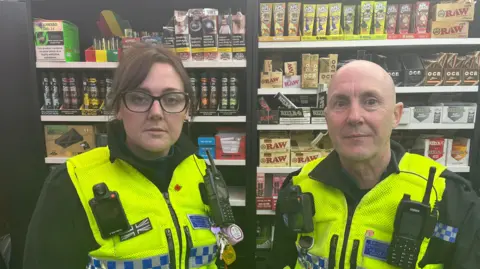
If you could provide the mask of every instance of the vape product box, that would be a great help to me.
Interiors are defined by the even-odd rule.
[[[425,123],[439,123],[441,122],[442,114],[442,106],[415,106],[410,108],[410,115],[411,113],[410,123],[418,124]]]
[[[214,137],[198,137],[197,141],[198,143],[198,152],[199,156],[205,159],[208,159],[207,150],[209,151],[212,157],[212,158],[216,159],[216,142]]]
[[[329,6],[329,35],[337,35],[342,34],[341,23],[342,7],[342,3],[330,3]]]
[[[468,166],[469,164],[470,143],[470,139],[468,138],[457,137],[452,139],[448,139],[447,147],[447,151],[446,166]]]
[[[274,35],[277,36],[284,36],[285,18],[286,8],[286,4],[284,3],[274,3],[273,5],[274,31]]]
[[[301,7],[301,3],[297,2],[289,2],[288,5],[288,36],[299,36],[299,27],[300,19]]]
[[[417,3],[416,1],[415,16],[415,33],[417,33],[422,34],[427,33],[428,19],[429,15],[430,3],[429,1],[418,1]]]
[[[189,29],[191,46],[192,60],[195,61],[203,61],[204,59],[203,35],[202,25],[202,19],[204,15],[204,9],[189,9],[188,12],[188,25]]]
[[[360,34],[367,35],[371,33],[372,22],[373,18],[374,6],[375,1],[361,1],[361,3],[359,7],[360,11]]]
[[[46,151],[48,157],[71,157],[87,151],[96,147],[96,138],[93,125],[46,125],[44,128],[45,133]]]
[[[410,4],[400,4],[399,7],[399,12],[398,29],[398,33],[401,34],[408,34],[410,31],[410,23],[412,15],[412,5]]]
[[[276,152],[270,153],[260,152],[260,167],[286,167],[290,166],[290,152]]]
[[[354,34],[355,24],[355,13],[356,9],[355,5],[344,5],[343,10],[343,31],[345,35],[352,35]]]
[[[77,26],[69,21],[59,20],[52,20],[36,19],[33,21],[36,56],[37,61],[52,61],[71,62],[80,61],[79,35]]]
[[[423,64],[420,58],[417,54],[412,54],[407,54],[401,55],[401,59],[404,71],[404,80],[403,82],[404,86],[418,86],[423,84],[425,77],[424,72],[425,72]]]
[[[203,37],[204,59],[206,61],[218,61],[219,57],[218,50],[218,31],[217,27],[218,15],[218,9],[212,9],[206,8],[208,9],[204,9],[204,15],[202,19],[203,28]]]
[[[219,57],[220,61],[232,61],[233,57],[232,48],[232,16],[230,11],[224,12],[220,15],[219,23],[220,23],[218,39],[218,47]]]
[[[447,139],[446,139],[442,137],[436,137],[434,138],[429,138],[425,139],[425,143],[424,156],[428,157],[437,162],[443,165],[446,165],[447,147]]]
[[[399,12],[399,5],[397,4],[388,4],[387,9],[386,28],[386,33],[389,34],[395,34],[396,32],[398,18]]]
[[[434,38],[468,38],[469,30],[469,23],[460,21],[430,21],[431,37]]]
[[[175,49],[177,54],[182,61],[191,61],[192,59],[191,51],[190,36],[188,24],[188,11],[180,11],[176,10],[174,11],[175,27]]]
[[[477,107],[475,103],[452,103],[450,104],[444,104],[442,112],[442,123],[474,123],[475,121],[476,111]]]
[[[260,20],[261,26],[260,35],[263,36],[271,36],[271,32],[272,12],[272,3],[260,3]]]
[[[316,20],[315,24],[316,30],[316,36],[324,36],[327,34],[328,18],[328,4],[317,4],[316,7]]]
[[[246,61],[246,44],[245,35],[246,19],[245,15],[239,11],[234,15],[232,17],[232,34],[233,32],[232,39],[232,43],[233,61]]]
[[[303,28],[302,35],[305,36],[313,36],[314,28],[315,17],[316,5],[312,4],[303,4]]]
[[[432,18],[435,21],[474,21],[475,3],[464,1],[466,2],[461,3],[458,1],[460,3],[439,3],[435,5],[434,4]]]
[[[374,29],[373,33],[376,34],[384,34],[385,30],[385,22],[387,10],[387,1],[375,1],[374,8],[374,25],[373,29]]]

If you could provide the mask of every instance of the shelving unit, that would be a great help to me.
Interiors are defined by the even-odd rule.
[[[400,125],[395,129],[402,130],[435,130],[439,129],[448,130],[471,129],[475,129],[475,124],[456,124],[434,123],[428,123],[420,124],[410,123],[412,124]],[[302,125],[296,124],[258,124],[258,130],[327,130],[327,124],[306,124]]]
[[[61,115],[57,116],[41,115],[41,122],[107,122],[113,120],[113,115],[91,116],[69,116]],[[239,123],[246,122],[246,116],[193,116],[188,119],[188,121],[193,122],[205,122],[224,123],[233,122],[231,123],[237,122]]]
[[[118,62],[37,62],[36,67],[40,69],[114,69],[118,67]],[[226,62],[183,62],[185,68],[246,68],[246,61]]]
[[[417,93],[456,93],[477,92],[478,88],[477,86],[420,86],[416,87],[396,87],[396,94]],[[319,90],[313,89],[291,88],[258,88],[258,95],[274,95],[279,92],[285,95],[306,95],[317,94]]]

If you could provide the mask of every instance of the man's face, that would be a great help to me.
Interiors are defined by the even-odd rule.
[[[344,66],[344,71],[340,69],[329,88],[326,112],[326,119],[329,133],[335,149],[342,158],[357,161],[362,161],[370,159],[383,151],[389,142],[392,129],[397,126],[402,114],[403,104],[395,104],[394,87],[388,75],[382,68],[369,62],[366,66],[354,65],[355,67]]]

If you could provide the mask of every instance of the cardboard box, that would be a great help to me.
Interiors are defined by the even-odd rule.
[[[354,34],[355,26],[355,13],[356,6],[354,5],[344,5],[343,10],[343,30],[345,35],[352,35]]]
[[[277,36],[284,36],[285,17],[286,9],[286,4],[284,3],[274,3],[273,5],[274,31],[274,35]]]
[[[469,22],[449,21],[430,21],[431,37],[434,38],[468,38],[469,30]]]
[[[439,137],[437,138],[431,138],[425,139],[425,147],[424,156],[428,157],[437,162],[443,165],[446,165],[446,161],[447,151],[446,153],[447,145],[447,139]]]
[[[283,152],[290,152],[291,146],[291,142],[290,138],[275,138],[263,137],[261,136],[259,141],[260,147],[260,152],[266,153]]]
[[[256,196],[259,197],[265,197],[265,174],[263,173],[257,173],[256,188]]]
[[[292,167],[302,167],[310,162],[319,158],[327,156],[329,154],[325,154],[325,152],[321,151],[313,151],[293,152],[292,150],[291,154],[291,158],[290,162]]]
[[[375,1],[374,8],[374,22],[373,33],[376,34],[384,34],[385,30],[385,23],[387,8],[387,1]]]
[[[386,33],[389,34],[395,34],[396,32],[398,17],[399,12],[399,8],[398,4],[388,4],[387,9],[386,28]]]
[[[416,106],[410,108],[411,112],[409,113],[411,114],[410,123],[418,124],[421,123],[439,123],[441,122],[442,114],[442,106]]]
[[[359,7],[360,11],[360,34],[369,35],[371,32],[372,23],[373,19],[374,6],[375,2],[373,1],[361,1],[361,3]]]
[[[470,143],[470,139],[458,137],[453,139],[448,139],[447,151],[447,155],[446,166],[469,166]]]
[[[79,35],[77,26],[68,21],[60,20],[53,20],[35,19],[33,23],[35,43],[36,57],[37,61],[52,61],[71,62],[80,61]]]
[[[288,36],[299,36],[299,28],[300,20],[301,6],[302,4],[298,2],[292,3],[294,2],[289,2],[288,5]]]
[[[317,4],[316,7],[316,27],[316,36],[324,36],[327,34],[328,18],[328,4]]]
[[[290,166],[290,152],[274,152],[272,153],[260,152],[260,167],[286,167]]]
[[[330,3],[329,6],[329,35],[338,35],[342,34],[341,20],[342,8],[342,3]]]
[[[244,133],[235,133],[223,132],[225,133],[220,132],[215,136],[216,142],[216,158],[220,160],[222,159],[227,160],[245,160],[246,138]]]
[[[93,125],[46,125],[44,128],[45,133],[46,151],[48,157],[71,157],[80,154],[96,147],[96,139]]]
[[[315,137],[314,137],[312,132],[310,131],[291,131],[291,140],[290,142],[291,146],[290,150],[296,152],[316,151],[316,148],[311,146],[310,143]]]
[[[398,31],[399,34],[408,34],[410,31],[410,23],[412,15],[412,5],[410,4],[400,4],[399,7],[400,11],[399,12]]]
[[[450,104],[452,105],[447,104],[443,106],[442,113],[442,123],[474,123],[476,115],[476,103],[470,104]]]
[[[303,22],[303,26],[302,35],[305,36],[312,36],[314,31],[315,13],[316,9],[316,5],[312,4],[303,4],[303,17],[304,21]]]
[[[432,20],[436,21],[473,21],[474,19],[475,4],[466,2],[464,3],[442,3],[436,4],[433,8]]]
[[[260,20],[261,26],[260,35],[263,36],[271,36],[271,32],[272,14],[272,3],[260,3]]]
[[[403,67],[403,76],[404,74],[403,85],[406,86],[418,86],[422,84],[425,78],[425,70],[422,62],[420,58],[417,54],[409,53],[401,56],[401,60]]]
[[[415,16],[415,25],[414,32],[420,34],[428,33],[427,32],[428,20],[429,16],[430,2],[428,1],[418,1],[417,3],[416,1]]]

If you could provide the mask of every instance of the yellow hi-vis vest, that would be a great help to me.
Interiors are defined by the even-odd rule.
[[[299,234],[296,243],[299,250],[299,239],[302,235],[314,237],[314,244],[305,258],[300,254],[295,268],[304,268],[305,262],[309,268],[319,269],[336,268],[354,269],[392,269],[399,268],[386,263],[386,251],[392,239],[394,228],[394,222],[398,205],[405,194],[410,194],[413,201],[422,201],[425,191],[427,181],[417,176],[406,173],[392,174],[380,182],[363,197],[357,206],[351,219],[351,225],[347,228],[348,218],[348,208],[345,196],[340,190],[310,178],[309,173],[324,159],[317,159],[304,166],[299,174],[293,178],[293,184],[301,187],[302,192],[311,192],[314,198],[315,210],[313,233],[305,234]],[[445,187],[445,179],[438,176],[444,171],[445,167],[425,157],[414,154],[405,153],[399,164],[399,170],[413,172],[428,179],[429,168],[434,165],[437,169],[433,186],[438,194],[438,201],[442,198]],[[424,256],[429,239],[423,239],[416,265]],[[436,199],[435,191],[431,192],[430,203],[432,209]],[[346,246],[344,265],[340,265],[342,250]],[[426,269],[443,268],[443,265],[426,265]],[[334,265],[329,264],[329,257],[334,257]],[[356,264],[356,268],[352,268],[351,264]]]
[[[199,183],[203,182],[203,174],[206,167],[205,162],[192,155],[185,159],[176,167],[169,186],[168,195],[162,194],[158,188],[142,174],[130,165],[120,159],[110,162],[110,153],[108,147],[101,147],[74,157],[67,161],[68,172],[77,192],[86,213],[95,239],[100,247],[90,252],[90,262],[87,269],[154,269],[195,268],[216,269],[215,260],[217,247],[215,235],[211,232],[209,219],[207,215],[207,208],[202,201],[199,189]],[[92,187],[103,181],[111,191],[117,191],[131,228],[129,232],[121,236],[117,235],[107,239],[102,238],[88,201],[94,197]],[[178,220],[178,225],[174,221],[174,214]],[[169,209],[168,199],[173,209]]]

